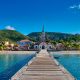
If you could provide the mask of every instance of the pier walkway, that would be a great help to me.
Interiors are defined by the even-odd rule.
[[[32,61],[30,65],[26,66],[22,69],[22,71],[17,72],[12,78],[11,80],[75,80],[73,76],[72,76],[64,69],[60,68],[60,66],[56,64],[55,60],[50,57],[48,52],[45,50],[41,50],[37,55],[35,59]]]

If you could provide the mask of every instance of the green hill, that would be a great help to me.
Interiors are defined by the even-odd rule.
[[[0,41],[4,41],[7,40],[12,42],[16,42],[24,39],[29,39],[33,41],[40,41],[41,32],[33,32],[29,34],[26,36],[17,31],[11,30],[0,30]],[[80,40],[80,34],[68,34],[64,33],[52,32],[46,32],[46,40],[54,40],[58,41],[62,40],[69,41],[74,41],[79,42]]]
[[[0,30],[0,41],[4,41],[7,40],[12,42],[16,42],[22,40],[23,39],[27,39],[28,37],[16,31],[12,30]]]
[[[54,40],[59,41],[57,40],[61,41],[59,40],[72,41],[78,41],[79,43],[80,39],[80,34],[71,34],[65,33],[53,32],[46,32],[46,40]],[[33,32],[27,35],[28,36],[33,39],[33,40],[38,41],[40,40],[41,32]]]

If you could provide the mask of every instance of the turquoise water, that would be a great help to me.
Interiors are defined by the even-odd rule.
[[[53,56],[58,56],[56,57],[55,57],[60,63],[61,64],[74,76],[77,80],[80,80],[80,55],[78,54],[71,54],[67,55],[69,54],[62,55],[58,54],[60,55],[55,55]],[[59,59],[58,57],[59,56]]]
[[[0,54],[0,80],[9,80],[11,76],[15,74],[19,69],[27,63],[28,63],[28,61],[32,59],[35,55],[33,54]]]

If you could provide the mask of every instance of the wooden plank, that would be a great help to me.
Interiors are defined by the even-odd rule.
[[[23,71],[19,77],[19,75],[18,73],[18,77],[13,77],[13,79],[11,80],[74,80],[71,75],[65,73],[64,75],[64,73],[60,68],[55,62],[56,61],[52,60],[47,51],[44,50],[42,51],[37,55],[35,59],[28,67],[24,72]]]
[[[24,78],[23,76],[20,80],[69,80],[64,76],[26,76],[26,74]]]

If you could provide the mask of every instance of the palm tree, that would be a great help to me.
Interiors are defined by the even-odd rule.
[[[71,50],[72,48],[72,44],[68,42],[64,42],[65,49],[67,50]]]
[[[76,44],[73,44],[74,49],[79,50],[80,50],[80,44],[74,43]]]
[[[0,43],[0,50],[4,50],[8,47],[6,47],[4,42],[2,40]]]

